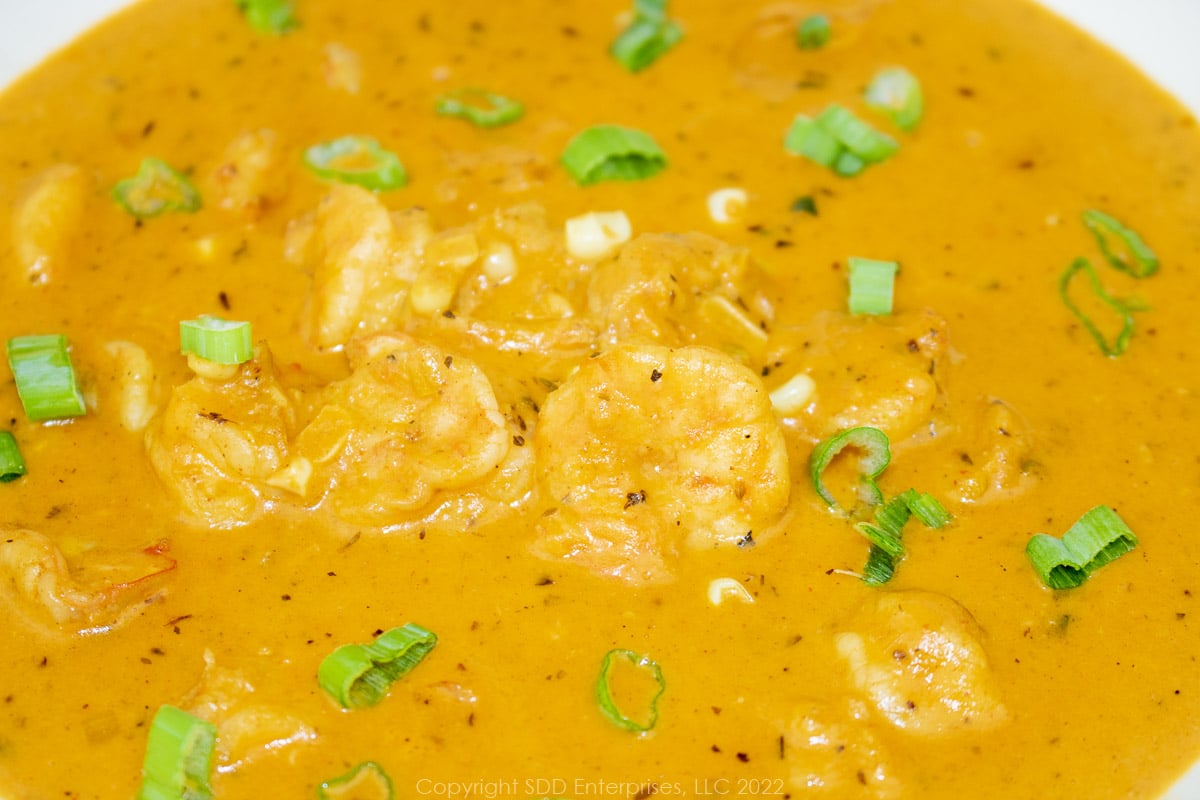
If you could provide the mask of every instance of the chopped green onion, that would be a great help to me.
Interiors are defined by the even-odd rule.
[[[78,388],[68,349],[67,338],[62,335],[17,336],[7,342],[8,360],[26,416],[35,421],[76,417],[87,413],[83,398]]]
[[[898,263],[854,257],[848,259],[849,269],[849,293],[848,306],[851,314],[886,315],[892,312],[893,304],[894,278],[899,267]]]
[[[280,36],[298,27],[298,22],[295,16],[292,0],[236,0],[238,7],[251,27],[259,33]]]
[[[813,14],[800,21],[796,33],[797,46],[805,50],[812,50],[819,49],[825,46],[831,37],[832,30],[829,18],[823,14]]]
[[[1026,552],[1035,570],[1046,585],[1054,589],[1074,588],[1084,583],[1093,572],[1135,548],[1137,544],[1137,538],[1125,522],[1110,507],[1099,505],[1086,512],[1060,539],[1041,533],[1032,536],[1026,548]]]
[[[934,529],[943,528],[951,522],[953,518],[937,499],[927,493],[918,493],[913,489],[909,489],[901,495],[911,513],[927,527]]]
[[[650,66],[679,42],[683,37],[683,29],[675,22],[667,18],[657,19],[642,17],[634,20],[613,42],[610,48],[610,53],[615,60],[631,73],[636,73]]]
[[[437,635],[417,625],[410,623],[385,632],[369,645],[349,644],[339,647],[323,660],[317,672],[320,687],[344,708],[355,709],[376,705],[386,696],[392,684],[404,676],[419,664],[437,643]]]
[[[887,435],[877,428],[864,426],[845,430],[820,443],[814,448],[809,461],[809,472],[812,485],[820,497],[831,507],[838,507],[835,498],[825,486],[822,477],[825,470],[837,455],[848,446],[863,451],[864,455],[859,464],[861,474],[860,497],[871,506],[882,502],[882,494],[875,482],[890,462],[890,444]]]
[[[882,70],[876,74],[867,88],[865,98],[867,105],[887,113],[898,127],[907,132],[914,131],[922,119],[924,108],[924,102],[922,89],[918,80],[904,68],[895,67]]]
[[[820,126],[812,119],[803,115],[798,115],[794,119],[785,137],[784,147],[788,152],[805,157],[824,167],[833,168],[843,150],[838,140]]]
[[[1064,272],[1059,281],[1059,290],[1063,303],[1081,322],[1097,343],[1104,355],[1111,357],[1119,356],[1126,351],[1134,329],[1134,320],[1132,314],[1134,306],[1112,296],[1104,289],[1094,269],[1086,258],[1078,258]],[[1086,272],[1093,292],[1097,299],[1107,305],[1121,318],[1122,326],[1111,344],[1106,337],[1087,315],[1077,307],[1070,297],[1069,289],[1074,276],[1080,272]]]
[[[393,786],[390,778],[380,765],[372,761],[366,761],[355,766],[348,772],[336,778],[324,782],[317,787],[318,800],[391,800],[394,796]]]
[[[249,322],[229,321],[215,316],[203,315],[197,319],[182,321],[180,325],[181,353],[192,354],[216,363],[229,365],[245,363],[253,356],[253,346],[251,326]]]
[[[810,195],[806,195],[795,198],[790,207],[790,211],[805,213],[815,217],[819,215],[817,204],[815,198]]]
[[[608,719],[623,729],[640,732],[650,731],[657,722],[657,702],[666,689],[665,679],[660,666],[647,656],[641,655],[626,649],[613,649],[604,656],[595,688],[596,696],[601,710]],[[657,688],[649,701],[645,724],[624,714],[618,707],[611,694],[610,678],[609,674],[614,662],[618,658],[623,659],[639,669],[648,671],[657,684]]]
[[[872,522],[860,522],[855,527],[877,548],[894,558],[900,558],[904,553],[902,538],[903,528],[912,515],[902,495],[878,507]]]
[[[853,153],[843,150],[835,161],[832,167],[833,171],[841,177],[854,177],[863,171],[868,165],[866,161]]]
[[[899,146],[894,139],[876,130],[844,107],[837,104],[831,104],[816,118],[816,124],[830,134],[848,150],[869,164],[878,163],[894,155]]]
[[[1086,226],[1091,230],[1110,265],[1137,278],[1144,278],[1153,275],[1159,268],[1158,256],[1148,247],[1136,232],[1128,228],[1111,216],[1095,209],[1083,211],[1082,218]]]
[[[142,768],[142,781],[137,800],[206,800],[212,797],[212,789],[209,782],[213,764],[217,731],[213,724],[170,705],[162,705],[156,713],[149,732],[145,757]]]
[[[634,17],[647,19],[655,21],[661,21],[666,19],[667,0],[634,0]]]
[[[15,438],[11,432],[5,431],[0,431],[0,482],[10,482],[26,474],[26,467]]]
[[[316,175],[321,178],[364,187],[376,191],[384,191],[397,189],[407,185],[407,174],[404,166],[397,155],[385,149],[374,138],[350,135],[309,147],[304,153],[304,163]]]
[[[469,88],[456,91],[443,95],[437,99],[435,109],[438,114],[467,120],[478,127],[491,128],[503,126],[517,121],[524,115],[524,107],[520,102],[490,91]]]
[[[619,180],[641,180],[651,177],[664,169],[667,163],[665,154],[651,136],[639,130],[613,125],[599,125],[587,129],[575,136],[568,144],[561,157],[561,162],[577,183],[586,186],[600,181]]]
[[[879,547],[872,545],[869,552],[868,558],[863,570],[862,581],[871,586],[878,586],[888,583],[894,576],[897,559]]]
[[[168,212],[193,213],[202,207],[202,199],[198,191],[187,177],[158,158],[144,158],[141,163],[138,172],[134,177],[121,180],[115,185],[112,193],[113,197],[124,210],[138,219],[146,219]]]

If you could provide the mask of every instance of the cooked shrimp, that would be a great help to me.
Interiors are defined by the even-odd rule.
[[[300,718],[275,706],[254,702],[255,687],[238,671],[218,666],[211,652],[205,651],[205,672],[185,703],[195,715],[216,725],[218,732],[216,750],[216,769],[223,773],[234,772],[243,766],[270,754],[298,744],[314,741],[318,738],[316,730]]]
[[[620,347],[583,363],[578,372],[547,397],[535,435],[540,513],[536,550],[546,557],[570,559],[598,573],[636,582],[663,580],[680,547],[709,548],[748,542],[779,520],[787,505],[790,484],[785,444],[760,379],[730,357],[703,347],[669,348],[645,345]]]
[[[91,182],[82,170],[72,165],[60,164],[51,167],[35,177],[15,204],[12,216],[12,241],[18,264],[24,272],[23,277],[31,283],[44,283],[50,280],[54,272],[63,265],[71,241],[80,223]]]
[[[608,343],[704,344],[739,354],[759,353],[768,341],[764,328],[773,318],[773,308],[762,289],[766,277],[750,261],[748,252],[700,234],[647,234],[636,237],[621,249],[620,256],[597,265],[588,287],[588,308],[597,317]]]
[[[883,429],[894,443],[928,428],[943,400],[939,380],[946,367],[948,346],[944,320],[931,312],[896,314],[884,319],[829,313],[819,314],[809,326],[780,334],[785,339],[799,342],[778,358],[782,365],[773,370],[779,384],[803,371],[811,377],[815,389],[809,402],[797,412],[786,416],[809,437],[820,440],[837,431],[864,425]]]
[[[260,510],[265,479],[276,472],[287,460],[289,436],[294,424],[294,412],[275,375],[269,349],[260,344],[252,360],[242,364],[228,380],[214,380],[198,375],[174,390],[161,417],[154,420],[147,431],[147,449],[152,463],[163,482],[178,494],[187,510],[210,525],[225,528],[250,521]]]
[[[154,366],[145,350],[139,345],[126,341],[114,341],[104,344],[104,351],[112,360],[114,369],[115,397],[119,419],[123,427],[132,432],[142,432],[158,410],[159,390],[157,377]]]
[[[929,591],[885,592],[865,605],[836,638],[837,652],[849,668],[854,684],[893,726],[921,737],[943,737],[990,730],[1006,722],[1009,715],[999,696],[981,640],[983,632],[967,610],[950,598]]]
[[[304,321],[305,333],[312,344],[324,348],[344,345],[355,334],[369,334],[394,328],[412,282],[420,269],[422,249],[434,233],[426,213],[418,209],[391,214],[373,193],[357,186],[334,184],[310,223],[297,223],[289,234],[292,257],[308,264],[313,272],[313,284]]]
[[[0,576],[4,576],[3,584],[11,587],[28,603],[41,609],[58,625],[70,625],[89,633],[101,633],[116,627],[140,613],[152,597],[162,589],[161,577],[175,568],[175,561],[166,555],[168,548],[164,541],[145,548],[141,553],[111,553],[89,552],[72,567],[60,548],[45,535],[22,528],[0,527]]]
[[[283,194],[282,177],[288,171],[280,168],[281,155],[277,135],[271,129],[259,129],[241,133],[233,139],[225,149],[220,166],[214,171],[212,179],[221,208],[239,213],[249,221],[257,220],[271,204]]]
[[[472,362],[401,334],[383,334],[353,341],[348,351],[353,374],[325,389],[324,404],[296,439],[295,458],[312,466],[312,479],[295,487],[302,494],[319,496],[327,492],[335,511],[344,518],[366,524],[391,524],[426,513],[448,499],[440,494],[465,488],[492,475],[507,457],[511,436],[486,377]]]
[[[901,786],[893,773],[887,753],[872,731],[867,706],[860,700],[843,699],[827,701],[813,700],[800,703],[791,721],[784,729],[784,753],[790,769],[789,783],[791,787],[807,796],[844,797],[860,797],[887,800],[900,794]]]

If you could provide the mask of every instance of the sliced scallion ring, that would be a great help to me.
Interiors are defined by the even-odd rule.
[[[228,321],[216,316],[203,315],[196,319],[181,321],[180,330],[181,352],[186,355],[192,354],[209,361],[220,364],[231,365],[244,363],[253,356],[252,328],[249,322],[239,321]]]
[[[321,178],[359,186],[376,191],[386,191],[401,188],[407,184],[407,171],[397,155],[385,149],[372,137],[350,135],[309,147],[304,153],[304,163],[316,175]]]
[[[256,31],[263,34],[279,36],[294,30],[299,24],[295,14],[293,0],[236,0],[239,8],[250,26]]]
[[[822,474],[836,456],[848,447],[859,449],[864,455],[860,463],[860,497],[870,505],[877,505],[882,502],[882,494],[875,481],[890,463],[890,441],[883,431],[873,427],[863,426],[845,430],[818,444],[814,449],[809,460],[809,473],[812,484],[819,496],[831,507],[837,507],[837,502],[823,482]]]
[[[822,166],[832,169],[844,149],[835,137],[818,125],[815,120],[803,115],[798,115],[794,119],[785,137],[784,146],[787,151],[796,155],[802,155]]]
[[[1060,278],[1059,285],[1060,297],[1067,308],[1083,325],[1096,342],[1105,356],[1112,357],[1120,356],[1126,351],[1134,330],[1133,306],[1110,295],[1105,289],[1090,262],[1084,258],[1078,258],[1066,269]],[[1121,318],[1121,328],[1111,342],[1087,314],[1082,311],[1070,297],[1070,287],[1075,275],[1081,272],[1087,273],[1091,289],[1096,298],[1110,308]]]
[[[213,796],[210,781],[214,758],[217,731],[214,725],[173,706],[163,704],[156,713],[150,728],[142,771],[142,782],[136,800],[207,800]]]
[[[910,132],[916,129],[922,119],[924,110],[924,100],[921,86],[917,78],[901,66],[882,70],[876,74],[866,90],[865,99],[867,105],[886,113],[900,129]]]
[[[872,586],[878,586],[886,584],[894,577],[897,559],[879,547],[872,545],[869,552],[868,558],[863,570],[862,581],[866,584]]]
[[[524,107],[520,102],[496,93],[480,89],[468,88],[448,93],[438,98],[435,105],[436,112],[441,115],[463,119],[478,127],[487,128],[500,127],[517,121],[524,115]]]
[[[677,23],[663,16],[658,18],[650,17],[638,17],[614,40],[610,47],[610,55],[623,67],[631,73],[637,73],[651,65],[672,48],[683,38],[683,30]]]
[[[849,151],[870,164],[881,162],[895,154],[899,146],[897,142],[889,136],[878,131],[841,105],[831,103],[816,119],[816,124],[830,134]]]
[[[895,276],[899,267],[896,262],[884,261],[855,257],[849,257],[848,262],[849,290],[848,303],[850,314],[885,315],[892,313]]]
[[[189,179],[162,160],[155,158],[144,158],[135,177],[120,180],[113,188],[112,196],[123,209],[138,219],[146,219],[168,212],[193,213],[202,207],[201,195]]]
[[[615,180],[643,180],[655,175],[667,166],[666,155],[652,137],[640,130],[614,125],[599,125],[587,129],[576,135],[567,145],[560,161],[577,183],[586,186],[597,182]]]
[[[805,50],[815,50],[824,47],[830,39],[832,34],[832,28],[828,16],[824,14],[812,14],[801,20],[797,27],[796,34],[796,41],[799,48]]]
[[[656,725],[658,713],[657,702],[665,690],[666,684],[661,667],[654,660],[627,649],[615,649],[608,652],[603,658],[599,675],[595,687],[596,699],[603,714],[616,725],[627,730],[641,732],[649,731]],[[648,702],[645,724],[627,715],[618,706],[612,696],[609,673],[618,659],[627,661],[639,670],[647,670],[658,686]]]
[[[69,355],[67,338],[62,335],[32,335],[15,337],[7,342],[8,360],[26,416],[35,421],[76,417],[86,414],[86,406],[77,384],[75,372]]]
[[[1091,509],[1072,525],[1060,539],[1041,533],[1032,536],[1026,548],[1026,554],[1044,584],[1053,589],[1070,589],[1083,584],[1094,571],[1134,549],[1138,542],[1137,537],[1124,521],[1108,506],[1100,505]]]
[[[324,782],[317,787],[317,800],[392,800],[394,793],[392,781],[380,765],[372,761],[367,761],[359,764],[343,775]]]
[[[1093,234],[1100,248],[1110,265],[1137,278],[1145,278],[1154,274],[1159,269],[1159,260],[1156,254],[1148,247],[1137,233],[1106,213],[1093,209],[1083,211],[1082,218],[1084,223]]]
[[[0,482],[10,482],[26,474],[26,466],[15,438],[10,431],[0,431]]]
[[[927,493],[918,493],[914,489],[910,489],[901,495],[904,499],[906,505],[912,514],[927,527],[933,529],[941,529],[953,521],[953,517],[936,498]]]
[[[917,518],[929,528],[941,528],[953,521],[951,516],[937,500],[928,494],[922,494],[910,488],[881,506],[877,506],[872,522],[859,522],[855,527],[871,542],[871,549],[862,576],[863,581],[869,585],[877,586],[887,583],[894,575],[898,562],[904,557],[903,530],[912,516]]]
[[[386,696],[392,684],[407,674],[421,662],[436,645],[437,635],[415,624],[409,623],[383,633],[369,645],[349,644],[339,647],[323,660],[318,670],[318,681],[322,689],[344,708],[359,709],[376,705]]]

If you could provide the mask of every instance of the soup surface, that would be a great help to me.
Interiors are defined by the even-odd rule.
[[[773,3],[678,0],[666,10],[684,36],[644,70],[631,74],[608,51],[625,27],[665,24],[621,1],[297,1],[294,30],[264,34],[229,0],[149,0],[116,17],[10,88],[0,100],[0,337],[64,333],[88,413],[65,421],[31,422],[6,371],[0,411],[23,454],[28,474],[0,486],[0,582],[7,612],[0,661],[0,795],[8,800],[136,797],[152,719],[167,704],[216,726],[213,797],[303,797],[368,760],[390,775],[396,797],[1154,798],[1200,753],[1198,493],[1200,182],[1196,122],[1118,59],[1035,7],[1011,0],[836,0]],[[886,435],[892,460],[876,484],[889,502],[911,487],[938,500],[953,520],[939,529],[909,520],[893,579],[879,586],[861,580],[871,545],[855,524],[873,519],[861,448],[846,447],[821,477],[837,503],[819,496],[809,466],[818,443],[863,426]],[[410,623],[437,634],[437,645],[374,706],[345,710],[318,684],[318,667],[335,649]],[[1034,533],[1060,536],[1097,505],[1116,510],[1138,544],[1074,589],[1048,589],[1025,554]],[[789,126],[836,103],[899,144],[892,156],[847,178],[783,147]],[[657,174],[580,186],[559,159],[576,134],[601,123],[637,128],[657,141],[667,164]],[[407,185],[377,192],[323,177],[304,164],[306,150],[345,136],[370,136],[404,163]],[[137,217],[112,195],[146,158],[160,159],[191,181],[200,207]],[[253,324],[254,357],[231,368],[179,354],[178,323],[208,314]],[[1094,209],[1137,232],[1162,265],[1142,278],[1112,267],[1081,215]],[[906,131],[862,98],[876,73],[901,66],[921,82],[925,115]],[[898,263],[891,313],[848,312],[850,258]],[[474,87],[523,103],[521,118],[493,128],[435,112],[440,97]],[[1088,258],[1108,305],[1078,271],[1065,295],[1098,329],[1098,340],[1064,302],[1059,282],[1076,259]],[[824,46],[798,47],[797,26],[819,12],[831,23]],[[599,224],[588,239],[566,221],[617,210]],[[602,663],[611,651],[610,709],[597,698]],[[1123,314],[1133,321],[1123,353],[1112,351]]]

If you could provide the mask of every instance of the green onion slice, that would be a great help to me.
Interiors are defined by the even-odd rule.
[[[243,14],[248,24],[256,31],[263,34],[279,36],[298,28],[298,21],[294,12],[294,3],[290,0],[236,0],[238,8]]]
[[[1137,278],[1144,278],[1153,275],[1159,268],[1158,256],[1146,245],[1139,235],[1108,214],[1094,209],[1083,211],[1082,220],[1095,237],[1099,246],[1110,265]]]
[[[796,155],[802,155],[824,167],[833,168],[844,149],[837,139],[809,117],[799,114],[794,119],[785,137],[784,146],[787,151]]]
[[[869,585],[876,586],[885,584],[893,578],[898,561],[906,554],[903,542],[903,529],[911,517],[915,517],[928,527],[938,529],[952,521],[952,517],[935,498],[910,488],[876,509],[872,522],[860,522],[855,527],[871,542],[871,548],[863,573],[862,580]]]
[[[936,498],[927,493],[918,493],[913,489],[909,489],[901,495],[910,512],[927,527],[934,529],[941,529],[953,521],[953,517]]]
[[[15,438],[10,431],[0,431],[0,482],[10,482],[26,474],[26,467]]]
[[[899,266],[896,262],[883,261],[854,257],[848,259],[849,269],[849,295],[848,302],[850,314],[885,315],[892,313],[893,301],[894,279]]]
[[[35,421],[76,417],[87,413],[82,395],[78,388],[68,349],[68,343],[65,335],[32,335],[11,338],[7,344],[8,360],[26,416]]]
[[[185,354],[193,354],[209,361],[227,365],[240,364],[250,360],[253,354],[252,332],[250,323],[241,321],[228,321],[216,316],[203,315],[196,319],[180,321],[180,330],[181,352]]]
[[[634,0],[634,17],[638,19],[647,19],[655,21],[661,21],[666,19],[667,0]]]
[[[873,522],[859,522],[856,527],[871,543],[874,548],[878,548],[888,555],[897,559],[905,553],[901,535],[903,528],[911,517],[911,513],[902,495],[878,507]]]
[[[385,149],[372,137],[350,135],[309,147],[304,153],[304,163],[316,175],[321,178],[364,187],[376,191],[384,191],[397,189],[407,185],[407,171],[397,155]]]
[[[897,559],[879,547],[872,545],[869,552],[868,558],[863,570],[862,581],[866,584],[872,586],[880,586],[886,584],[894,577]]]
[[[1099,505],[1088,511],[1068,529],[1061,539],[1041,533],[1032,536],[1026,548],[1026,552],[1035,570],[1046,585],[1054,589],[1074,588],[1086,581],[1094,571],[1134,549],[1139,542],[1132,530],[1110,507]]]
[[[831,104],[816,118],[816,124],[830,134],[848,150],[868,163],[878,163],[894,155],[899,146],[894,139],[876,130],[844,107],[837,104]]]
[[[619,64],[631,73],[637,73],[651,65],[672,48],[683,38],[683,30],[675,21],[665,18],[638,17],[613,42],[610,48],[610,54]]]
[[[819,49],[825,46],[831,37],[832,29],[828,16],[821,14],[814,14],[804,18],[799,24],[796,31],[796,39],[798,47],[805,50],[812,50]]]
[[[349,644],[339,647],[323,660],[318,670],[318,680],[322,689],[344,708],[356,709],[374,706],[386,696],[392,684],[407,674],[421,662],[437,643],[437,635],[417,625],[410,623],[383,633],[371,645]]]
[[[917,78],[901,66],[882,70],[876,74],[866,90],[865,99],[867,105],[888,114],[897,126],[908,133],[915,130],[923,117],[924,103],[922,88]]]
[[[841,177],[854,177],[863,171],[868,165],[866,161],[853,153],[843,150],[838,156],[832,167],[833,171]]]
[[[820,443],[814,448],[809,461],[809,472],[812,485],[820,497],[831,507],[837,507],[837,502],[824,484],[822,477],[825,470],[837,455],[848,446],[863,451],[864,455],[859,465],[861,473],[860,495],[869,505],[877,505],[882,502],[882,493],[875,482],[890,463],[890,445],[887,435],[877,428],[864,426],[845,430]]]
[[[463,119],[479,127],[486,128],[500,127],[517,121],[524,115],[524,106],[520,102],[496,93],[476,88],[466,88],[443,95],[436,100],[435,109],[438,114]]]
[[[202,207],[201,195],[189,179],[183,174],[158,158],[144,158],[141,163],[137,174],[133,177],[121,180],[113,188],[112,196],[125,211],[139,219],[146,219],[168,212],[193,213]]]
[[[569,142],[561,157],[561,162],[577,183],[584,186],[603,181],[618,180],[642,180],[653,176],[666,167],[667,161],[665,154],[651,136],[639,130],[615,125],[599,125],[584,130]]]
[[[391,800],[394,796],[393,785],[390,778],[380,765],[372,761],[366,761],[355,766],[348,772],[336,778],[324,782],[317,787],[318,800]]]
[[[654,660],[627,649],[615,649],[608,652],[603,658],[599,675],[595,687],[596,698],[601,710],[608,719],[623,729],[640,732],[650,731],[656,724],[658,715],[657,702],[665,690],[666,684],[661,667]],[[622,658],[639,669],[647,671],[657,684],[657,689],[649,700],[645,724],[624,714],[618,707],[611,694],[610,673],[614,662]]]
[[[209,782],[213,764],[217,731],[214,725],[173,706],[163,704],[156,713],[149,732],[146,751],[142,769],[142,781],[137,800],[206,800],[212,797],[212,790]]]
[[[1123,354],[1127,349],[1134,330],[1134,320],[1132,313],[1136,306],[1111,296],[1104,288],[1090,262],[1085,258],[1077,258],[1063,273],[1059,282],[1059,290],[1062,301],[1071,313],[1075,315],[1097,343],[1104,355],[1114,357]],[[1086,272],[1095,297],[1110,308],[1120,317],[1122,325],[1111,344],[1105,335],[1099,328],[1070,298],[1070,284],[1078,272]]]

